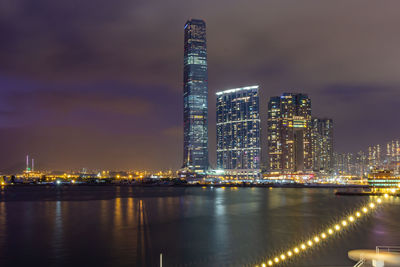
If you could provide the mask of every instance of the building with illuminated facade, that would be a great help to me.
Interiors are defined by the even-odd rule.
[[[311,127],[311,99],[305,94],[284,93],[279,97],[271,97],[268,106],[268,137],[267,141],[268,147],[268,164],[267,168],[270,173],[298,173],[312,171]]]
[[[217,92],[216,111],[216,117],[217,123],[216,127],[217,135],[217,167],[224,170],[226,176],[244,177],[255,178],[260,175],[260,158],[261,154],[260,135],[259,95],[259,86],[249,86],[247,87],[238,88]]]
[[[331,174],[333,171],[333,123],[332,119],[328,119],[312,118],[311,125],[312,154],[312,161],[313,171],[318,173],[327,174]]]
[[[368,147],[368,162],[370,169],[374,168],[381,167],[382,163],[381,150],[381,148],[379,144],[377,145]]]
[[[387,149],[387,168],[392,169],[396,175],[400,175],[400,144],[399,140],[394,140],[392,141],[387,143],[386,147]]]
[[[375,189],[389,188],[390,189],[398,189],[400,184],[400,177],[396,177],[393,172],[393,171],[389,170],[379,169],[373,169],[368,176],[368,184]]]
[[[334,174],[341,176],[355,176],[361,178],[367,177],[370,170],[368,163],[368,157],[366,153],[362,151],[357,152],[359,153],[334,153],[333,159],[334,163]]]
[[[208,149],[208,82],[207,59],[206,36],[206,23],[202,20],[192,19],[186,22],[184,29],[184,88],[183,92],[184,104],[184,140],[183,163],[183,167],[199,173],[203,173],[209,168]]]

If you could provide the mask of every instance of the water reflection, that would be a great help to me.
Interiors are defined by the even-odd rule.
[[[63,217],[62,202],[60,201],[56,201],[55,204],[54,222],[53,239],[52,247],[54,250],[56,252],[61,250],[63,245]],[[51,203],[49,204],[53,204],[55,203]]]
[[[0,258],[4,257],[3,254],[5,253],[4,249],[1,249],[6,247],[7,229],[7,216],[6,203],[4,202],[0,202],[0,254]]]
[[[87,260],[86,266],[157,266],[160,252],[164,254],[164,266],[240,266],[251,263],[259,263],[259,259],[288,248],[304,238],[312,236],[316,232],[369,199],[361,197],[336,197],[332,190],[316,189],[242,188],[234,189],[170,188],[141,188],[121,187],[115,188],[111,187],[73,187],[76,196],[82,190],[92,196],[90,201],[26,201],[0,202],[0,266],[13,266],[35,265],[43,259],[51,257],[54,261],[46,262],[41,266],[74,266],[83,265],[82,259]],[[398,200],[394,198],[376,213],[364,219],[352,229],[328,241],[326,247],[317,248],[308,252],[306,257],[301,257],[295,262],[291,262],[288,266],[319,266],[329,264],[339,266],[349,266],[353,263],[347,260],[347,250],[354,248],[372,248],[376,245],[397,245],[400,238],[398,223],[400,219]],[[69,192],[64,192],[62,197],[68,197]],[[5,259],[4,250],[8,255]]]
[[[143,200],[138,200],[138,213],[137,220],[138,218],[137,237],[137,264],[141,266],[150,266],[152,261],[150,257],[149,257],[151,249],[152,249],[148,223],[148,216],[145,203]]]
[[[134,199],[132,198],[128,198],[127,201],[127,224],[130,225],[134,225]]]

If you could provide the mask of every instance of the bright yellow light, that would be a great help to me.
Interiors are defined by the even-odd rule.
[[[1,182],[1,185],[4,186],[5,184],[5,182]]]
[[[334,227],[327,229],[327,232],[323,232],[318,235],[314,236],[310,241],[309,239],[306,243],[302,243],[299,247],[296,247],[279,256],[274,258],[274,259],[267,262],[270,267],[275,263],[279,263],[280,261],[284,261],[287,257],[291,257],[295,254],[299,254],[301,250],[305,250],[309,247],[311,247],[315,244],[319,243],[323,239],[327,238],[329,233],[329,235],[334,234],[334,231],[340,231],[342,226],[345,227],[356,220],[356,217],[361,217],[362,213],[366,213],[369,211],[368,208],[369,206],[371,209],[377,207],[373,201],[366,206],[361,209],[361,211],[357,211],[354,215],[348,217],[347,220],[343,220],[338,224],[334,225]],[[383,199],[377,198],[376,203],[381,203]],[[263,267],[266,265],[264,262],[262,266]],[[387,194],[384,195],[387,196]]]
[[[262,263],[262,267],[266,267],[266,264],[264,263]]]
[[[384,197],[387,198],[390,196],[386,193],[385,195],[384,193]]]
[[[392,192],[393,193],[397,192],[396,191],[396,189],[393,188],[389,190]]]

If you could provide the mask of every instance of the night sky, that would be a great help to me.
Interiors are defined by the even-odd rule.
[[[211,163],[215,163],[215,92],[224,89],[256,84],[261,86],[261,117],[266,119],[268,97],[287,92],[308,93],[312,100],[313,115],[333,118],[335,125],[335,148],[337,152],[354,152],[376,143],[383,143],[400,136],[400,15],[400,1],[343,1],[221,0],[174,1],[132,0],[1,0],[0,8],[0,171],[9,171],[23,168],[25,154],[33,155],[39,168],[63,170],[85,168],[110,169],[176,169],[182,165],[182,135],[183,26],[188,18],[203,18],[207,24],[209,83],[209,141]],[[265,141],[265,122],[262,132]]]

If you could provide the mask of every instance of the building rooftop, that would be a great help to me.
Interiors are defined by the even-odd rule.
[[[260,87],[257,85],[253,85],[255,86],[250,86],[237,88],[229,89],[222,91],[217,92],[216,94],[217,96],[225,94],[228,94],[241,91],[252,90],[257,89]]]

